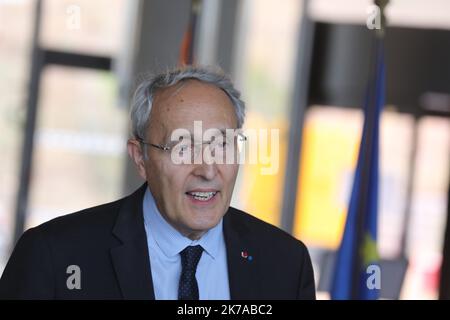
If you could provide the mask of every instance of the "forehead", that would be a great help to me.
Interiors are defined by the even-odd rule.
[[[205,83],[195,80],[188,80],[171,87],[158,91],[155,96],[151,116],[151,121],[154,125],[156,121],[165,132],[179,128],[184,128],[191,129],[194,125],[194,121],[202,121],[203,128],[216,128],[220,129],[227,128],[234,128],[238,125],[233,104],[227,94],[222,90],[214,85]]]

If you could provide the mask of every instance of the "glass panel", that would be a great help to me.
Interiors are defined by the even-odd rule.
[[[406,277],[402,297],[406,299],[438,299],[439,273],[442,260],[442,254],[446,221],[447,201],[447,193],[449,185],[450,139],[450,121],[444,118],[434,117],[425,117],[419,121],[419,135],[417,149],[417,167],[414,185],[410,229],[407,245],[407,250],[410,263]]]
[[[124,18],[126,1],[122,0],[98,0],[94,1],[84,0],[44,0],[41,39],[42,46],[65,51],[71,51],[103,55],[113,55],[117,54],[120,47],[120,41],[122,38],[121,29],[123,21],[128,21]]]
[[[317,106],[312,108],[306,113],[302,146],[303,150],[299,167],[299,181],[294,228],[294,235],[313,246],[332,249],[336,248],[339,243],[346,214],[354,167],[357,159],[359,142],[357,138],[360,134],[362,123],[362,113],[357,110]]]
[[[56,67],[49,67],[42,76],[42,94],[39,104],[39,119],[36,135],[36,148],[31,189],[31,201],[27,226],[30,227],[39,224],[56,216],[114,200],[121,196],[121,186],[124,168],[127,125],[127,112],[116,105],[117,90],[115,77],[111,73],[87,70]]]
[[[301,13],[302,1],[294,0],[279,1],[263,0],[249,0],[242,3],[241,26],[239,43],[243,45],[237,67],[237,80],[244,94],[244,98],[247,104],[247,114],[244,126],[247,129],[256,129],[258,135],[260,129],[268,130],[261,133],[271,142],[271,133],[279,132],[279,154],[271,143],[267,156],[273,151],[275,158],[272,166],[262,164],[259,157],[259,164],[247,164],[241,168],[233,204],[275,225],[279,224],[287,147],[289,124],[289,103],[291,96],[294,76],[292,67],[296,62],[295,56],[297,37]],[[264,167],[275,174],[263,174]],[[278,169],[274,162],[278,160]]]
[[[20,158],[24,120],[26,107],[27,89],[29,70],[30,53],[29,49],[33,18],[34,1],[0,1],[0,124],[1,131],[0,140],[0,222],[0,275],[9,256],[10,244],[13,231],[16,195],[18,187],[18,177],[20,165]]]

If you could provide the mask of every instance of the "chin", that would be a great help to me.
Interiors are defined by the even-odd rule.
[[[197,212],[194,214],[194,218],[190,221],[189,226],[192,230],[199,231],[206,231],[210,229],[215,227],[219,222],[223,215],[217,213],[211,214],[205,214],[205,212]]]

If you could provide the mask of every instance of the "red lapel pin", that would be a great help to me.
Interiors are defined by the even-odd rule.
[[[253,259],[253,257],[249,255],[247,251],[242,251],[241,253],[241,257],[248,260],[248,261],[252,261]]]

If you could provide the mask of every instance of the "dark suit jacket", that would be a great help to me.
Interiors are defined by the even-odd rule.
[[[146,235],[143,219],[142,202],[146,184],[133,194],[123,199],[58,218],[26,231],[17,244],[0,280],[0,299],[154,299],[154,295]],[[224,218],[224,232],[227,254],[230,294],[232,299],[315,299],[315,291],[312,266],[308,252],[304,244],[277,228],[241,211],[230,207]],[[67,280],[73,271],[66,273],[69,265],[76,265],[80,267],[81,289],[67,289]],[[244,250],[252,259],[241,257]]]

